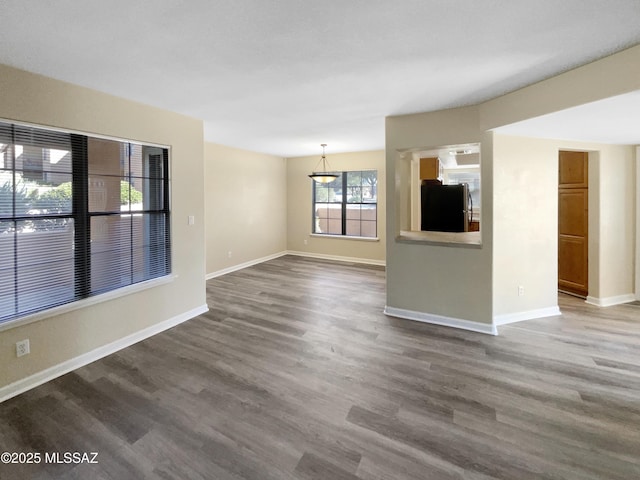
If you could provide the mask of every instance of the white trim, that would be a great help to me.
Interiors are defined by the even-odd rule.
[[[205,280],[209,280],[223,275],[255,265],[261,263],[281,257],[288,253],[284,251],[278,253],[263,257],[236,265],[223,269],[216,271],[210,273],[205,276]]]
[[[313,258],[353,263],[358,263],[385,266],[386,264],[384,261],[371,259],[365,259],[361,258],[330,255],[296,251],[285,251],[263,257],[230,267],[213,272],[206,275],[204,279],[208,280],[249,267],[261,263],[287,255],[292,255]]]
[[[186,321],[208,311],[208,306],[205,304],[127,336],[51,367],[32,375],[0,388],[0,403],[58,377],[114,353]]]
[[[333,255],[315,253],[298,251],[287,251],[286,254],[291,255],[313,258],[329,260],[352,263],[370,264],[373,265],[385,266],[386,262],[383,260],[370,259],[354,257],[339,256]]]
[[[600,307],[605,307],[617,305],[635,301],[637,297],[633,294],[626,294],[622,295],[600,298],[591,296],[587,296],[585,301],[587,304],[594,305]]]
[[[375,242],[379,242],[379,237],[368,237],[348,235],[322,234],[312,233],[308,236],[318,238],[329,238],[347,240],[364,241]]]
[[[385,315],[432,324],[450,327],[477,332],[485,334],[497,335],[498,331],[495,325],[448,317],[422,312],[407,310],[393,307],[385,306],[384,311]]]
[[[107,301],[112,300],[158,286],[172,282],[179,275],[172,275],[168,275],[133,284],[83,299],[75,301],[11,320],[0,323],[0,332],[28,324],[43,320],[50,317],[59,315]]]
[[[496,315],[493,317],[494,325],[504,325],[527,320],[562,315],[558,306],[550,307],[526,311],[517,312],[508,314]]]

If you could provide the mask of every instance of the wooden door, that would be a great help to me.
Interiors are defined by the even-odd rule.
[[[559,151],[559,166],[558,229],[559,233],[558,246],[558,290],[583,297],[588,295],[588,152]]]

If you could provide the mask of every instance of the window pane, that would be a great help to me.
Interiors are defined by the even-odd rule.
[[[56,174],[56,181],[49,184],[43,184],[37,183],[28,195],[27,202],[28,208],[27,213],[33,215],[58,214],[70,214],[72,211],[72,174]]]
[[[328,217],[331,219],[341,219],[342,217],[342,209],[341,205],[337,204],[328,204]]]
[[[362,171],[362,202],[367,203],[377,203],[377,171],[373,170],[369,171]]]
[[[70,146],[66,149],[52,149],[33,146],[15,144],[15,168],[22,172],[22,177],[26,180],[30,180],[44,183],[59,184],[66,180],[69,176],[63,177],[65,180],[60,180],[59,174],[71,174],[71,155]]]
[[[347,206],[347,220],[360,220],[361,216],[360,212],[361,208],[361,205],[357,204],[350,204],[348,205]]]
[[[70,218],[50,220],[30,220],[16,222],[17,236],[16,249],[15,253],[17,265],[17,293],[18,313],[22,313],[41,309],[45,307],[66,303],[74,299],[74,221]]]
[[[347,200],[348,203],[361,203],[362,201],[362,191],[361,187],[355,187],[351,186],[353,187],[348,187]]]
[[[156,178],[165,178],[164,165],[164,149],[158,147],[154,147],[131,144],[130,150],[131,154],[130,159],[130,175],[133,177]]]
[[[131,211],[150,210],[160,211],[164,209],[164,152],[162,148],[136,145],[131,145],[131,176],[128,183],[131,185],[130,193]]]
[[[119,177],[96,175],[94,176],[89,176],[88,187],[89,196],[88,203],[90,212],[111,212],[128,211],[129,207],[128,198],[128,184],[125,179]]]
[[[43,149],[52,149],[66,151],[70,151],[71,140],[70,139],[70,134],[41,128],[16,125],[5,124],[7,128],[4,131],[9,141],[14,143],[18,146],[35,147]],[[69,168],[66,172],[70,171],[70,163],[67,164]],[[18,151],[16,151],[16,156],[18,155]]]
[[[13,159],[12,136],[12,128],[10,124],[0,123],[0,169],[13,169]]]
[[[129,175],[128,156],[128,143],[124,143],[115,141],[93,138],[89,138],[87,147],[88,159],[88,171],[90,176],[99,175],[106,175],[118,177],[125,177]]]
[[[376,205],[363,204],[361,205],[347,205],[347,235],[369,237],[376,237],[377,209]]]
[[[6,317],[11,316],[15,314],[15,277],[14,232],[14,221],[0,221],[0,319]]]
[[[362,205],[361,208],[361,220],[374,221],[374,223],[377,219],[377,205]]]
[[[315,216],[314,233],[326,233],[328,229],[328,204],[316,204],[315,212]]]
[[[377,237],[377,205],[362,205],[361,212],[361,236],[366,237]]]
[[[129,183],[123,182],[122,189],[123,201],[128,198],[130,201],[130,208],[132,211],[151,210],[160,211],[164,209],[164,182],[162,179],[144,178],[138,178],[132,177]]]
[[[8,148],[7,154],[15,160],[11,165],[11,158],[6,162],[8,168],[14,168],[21,171],[21,177],[26,181],[30,180],[55,184],[63,183],[56,180],[56,173],[71,173],[71,143],[69,134],[20,126],[8,127],[8,136],[5,141],[13,146]]]
[[[133,238],[133,282],[139,282],[167,274],[169,269],[168,241],[169,243],[168,233],[166,230],[166,218],[165,214],[137,214],[132,216]]]
[[[107,216],[91,217],[91,292],[95,293],[128,285],[132,283],[131,247],[132,243],[131,215],[111,215]]]
[[[353,236],[361,236],[360,231],[360,224],[361,222],[357,220],[347,220],[346,230],[346,235]]]
[[[29,215],[71,213],[71,191],[70,186],[72,166],[71,156],[71,142],[69,134],[21,126],[5,126],[4,130],[13,128],[11,140],[14,144],[6,146],[4,164],[15,168],[15,172],[7,172],[12,175],[15,213],[18,215],[31,214]],[[10,185],[5,173],[0,183],[7,189]],[[6,197],[3,202],[4,206],[0,208],[6,209]]]
[[[0,218],[13,217],[13,204],[14,198],[13,175],[11,171],[0,171]]]
[[[325,204],[316,204],[315,225],[314,233],[321,233],[342,234],[342,214],[341,205],[337,204],[323,203]]]
[[[144,209],[143,200],[143,192],[142,194],[143,185],[149,182],[149,180],[137,178],[137,179],[132,178],[127,180],[122,180],[120,187],[121,187],[120,192],[121,210],[124,211],[135,210],[139,211]]]
[[[330,234],[341,235],[342,233],[342,223],[341,219],[331,219],[331,217],[328,221],[328,228],[326,233]]]
[[[362,178],[362,172],[358,171],[354,171],[352,172],[346,172],[347,174],[347,185],[352,186],[361,186]]]
[[[327,202],[328,200],[328,188],[325,186],[318,184],[315,181],[313,186],[314,192],[314,202]]]
[[[377,235],[376,231],[377,225],[376,227],[376,222],[372,221],[362,221],[360,227],[361,231],[360,232],[360,236],[365,237],[376,237]]]
[[[321,186],[316,188],[315,196],[316,202],[342,202],[342,190],[341,186],[333,187],[329,187]]]
[[[71,195],[69,182],[64,182],[57,186],[37,181],[24,179],[21,171],[12,172],[2,171],[0,175],[0,217],[10,217],[14,215],[31,215],[71,213]],[[70,179],[70,174],[58,174],[61,180]]]

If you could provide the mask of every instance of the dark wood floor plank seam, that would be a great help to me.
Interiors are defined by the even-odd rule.
[[[625,305],[600,309],[560,294],[559,301],[563,315],[504,326],[496,337],[384,316],[385,267],[285,256],[207,281],[207,313],[0,404],[0,443],[4,449],[33,450],[97,449],[101,452],[99,465],[0,465],[0,479],[192,479],[248,480],[277,479],[454,480],[529,479],[580,480],[640,478],[640,307]]]

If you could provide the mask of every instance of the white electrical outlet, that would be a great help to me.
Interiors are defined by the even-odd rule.
[[[195,225],[195,216],[193,215],[189,215],[188,218],[188,225],[191,226]]]
[[[17,357],[20,357],[26,355],[30,353],[30,344],[29,339],[27,339],[16,342],[16,353]]]
[[[308,240],[306,239],[303,240],[304,245],[307,245],[308,244]]]
[[[525,290],[524,291],[524,286],[518,286],[518,296],[524,296]]]
[[[231,258],[232,256],[232,251],[228,251],[228,258]]]

